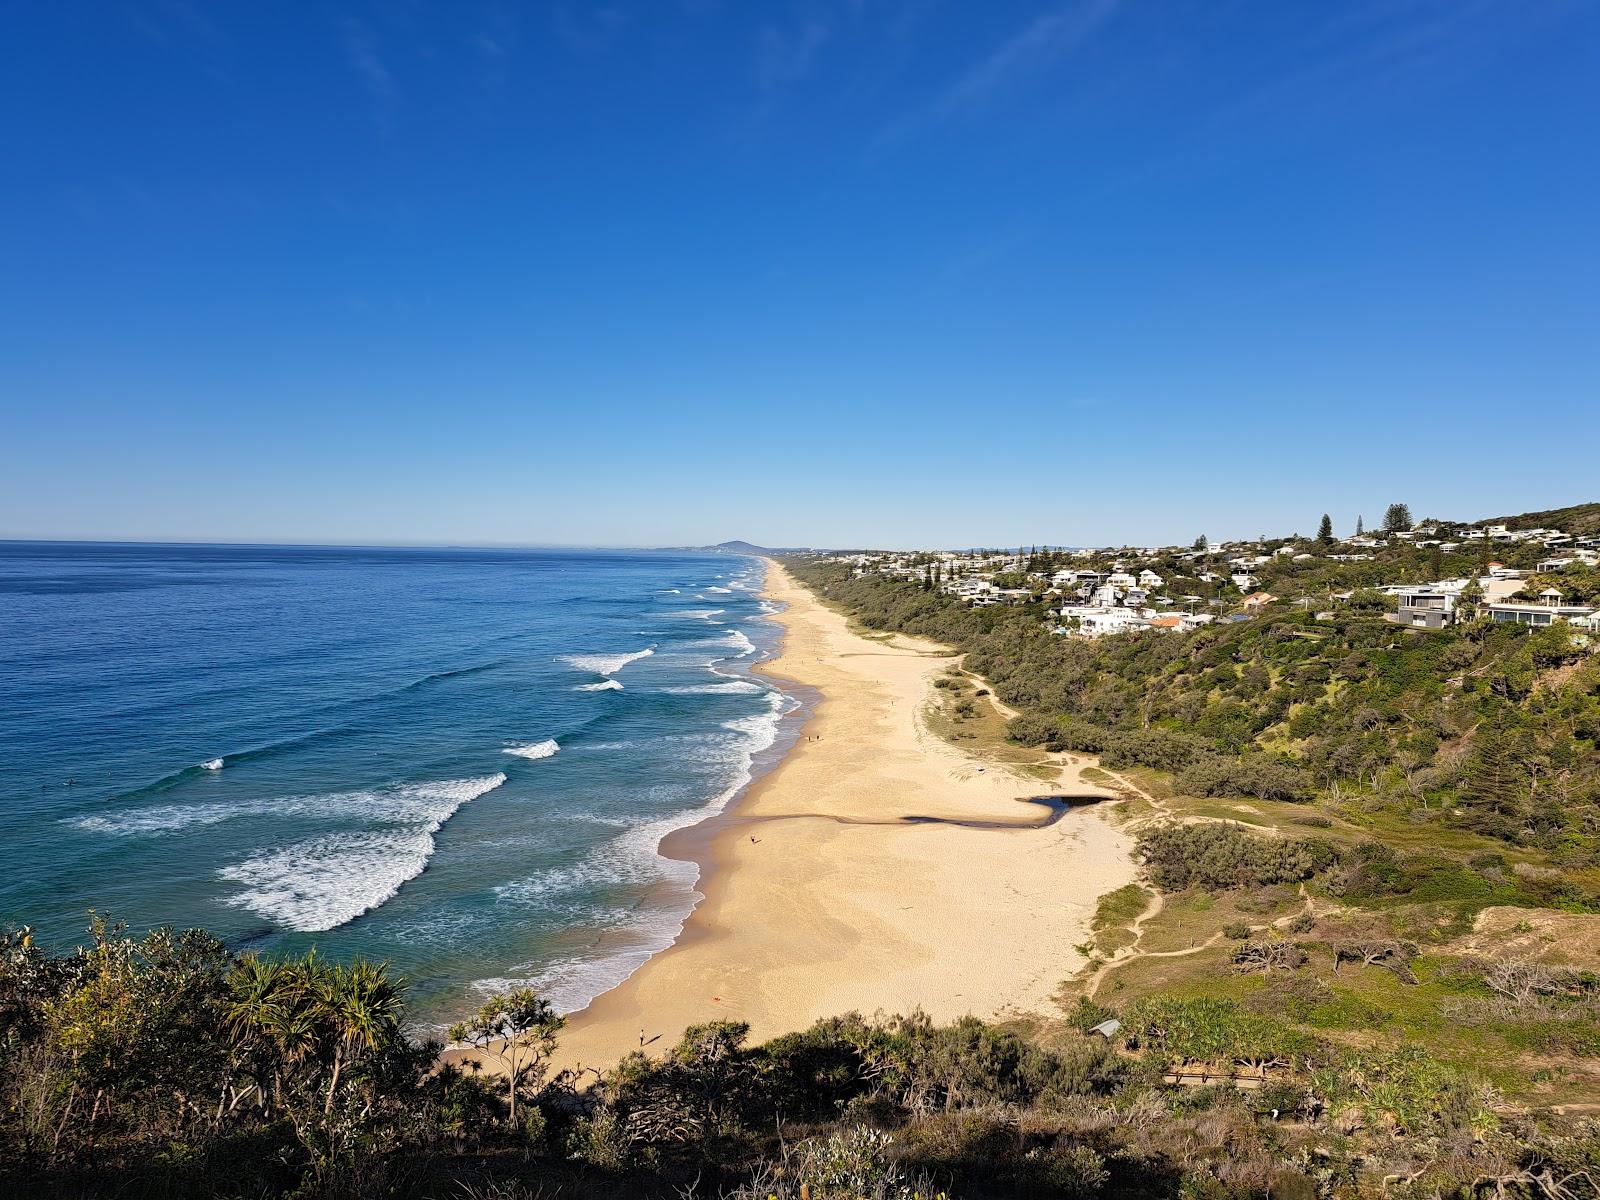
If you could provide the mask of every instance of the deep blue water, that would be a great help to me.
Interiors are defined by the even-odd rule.
[[[747,672],[777,641],[753,558],[663,553],[176,546],[0,542],[0,798],[8,835],[0,841],[0,922],[28,923],[57,945],[80,939],[91,906],[140,928],[203,925],[239,946],[386,958],[408,977],[424,1019],[445,1017],[499,981],[536,981],[564,1008],[577,1007],[673,939],[695,898],[696,869],[655,852],[663,834],[716,812],[782,744],[796,702]]]

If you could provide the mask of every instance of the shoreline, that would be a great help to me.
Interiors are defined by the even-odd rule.
[[[1025,778],[932,735],[918,717],[938,672],[957,657],[943,648],[898,634],[883,642],[862,637],[772,560],[766,558],[763,596],[785,607],[770,616],[783,630],[777,654],[751,667],[802,701],[802,724],[786,750],[719,813],[663,837],[659,853],[698,865],[700,898],[671,945],[649,957],[628,978],[569,1015],[555,1065],[606,1068],[634,1049],[665,1050],[691,1024],[716,1020],[746,1021],[757,1042],[847,1011],[907,1012],[919,1008],[942,1022],[968,1014],[989,1018],[1049,1012],[1053,993],[1086,961],[1073,947],[1086,940],[1098,898],[1135,878],[1129,837],[1089,804],[1053,802],[1050,798],[1115,799],[1113,792],[1078,780],[1076,768],[1061,765],[1053,784]]]

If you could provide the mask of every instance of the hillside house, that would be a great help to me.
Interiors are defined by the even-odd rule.
[[[1588,606],[1563,605],[1558,602],[1544,603],[1524,603],[1502,602],[1489,604],[1488,609],[1489,619],[1499,622],[1515,623],[1538,627],[1549,626],[1559,619],[1571,621],[1586,620],[1596,611]]]

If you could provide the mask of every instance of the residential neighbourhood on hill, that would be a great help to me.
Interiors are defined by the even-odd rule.
[[[1211,544],[1203,536],[1188,546],[945,550],[835,553],[827,558],[850,565],[854,574],[910,580],[976,607],[1038,604],[1056,634],[1089,638],[1146,629],[1182,634],[1215,622],[1250,620],[1271,604],[1294,604],[1329,616],[1342,605],[1383,606],[1391,620],[1411,627],[1434,628],[1476,617],[1537,627],[1565,620],[1580,638],[1600,631],[1600,540],[1587,505],[1552,513],[1570,518],[1577,533],[1512,517],[1472,526],[1437,520],[1388,522],[1382,532],[1335,536],[1267,538]]]

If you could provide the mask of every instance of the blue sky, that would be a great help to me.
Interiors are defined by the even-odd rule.
[[[1325,509],[1342,529],[1400,499],[1420,514],[1470,517],[1600,499],[1594,443],[1600,374],[1600,3],[1007,0],[620,0],[604,5],[420,0],[256,5],[61,0],[7,8],[0,67],[0,535],[255,540],[655,544],[745,538],[777,545],[1148,542],[1310,529]]]

